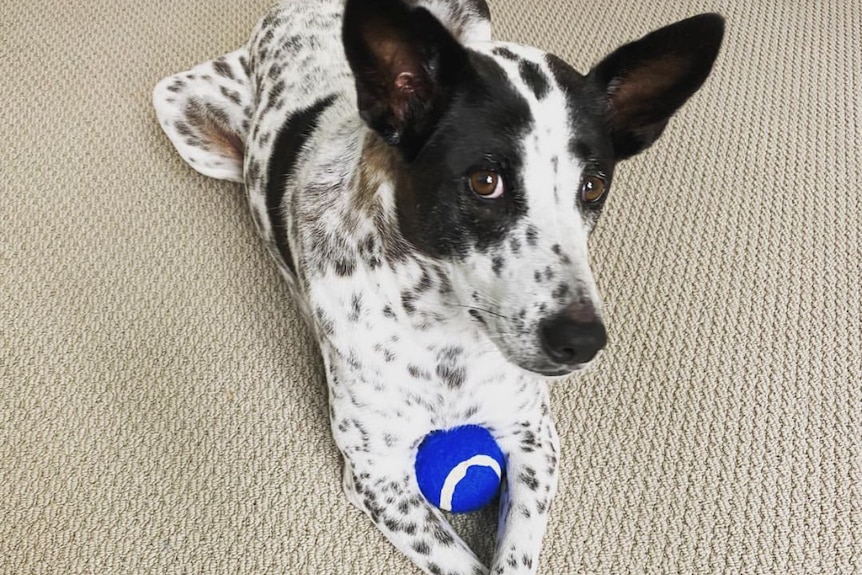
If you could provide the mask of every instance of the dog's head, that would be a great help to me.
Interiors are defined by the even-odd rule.
[[[607,343],[599,296],[589,263],[587,241],[610,191],[616,163],[646,149],[660,136],[672,114],[706,81],[723,37],[723,20],[715,14],[697,16],[657,31],[612,53],[583,76],[559,58],[536,49],[502,43],[462,45],[423,8],[409,8],[397,0],[350,0],[345,10],[344,48],[356,79],[359,111],[365,122],[400,153],[396,201],[401,232],[417,249],[445,264],[456,300],[510,361],[528,370],[547,375],[561,375],[585,366]]]

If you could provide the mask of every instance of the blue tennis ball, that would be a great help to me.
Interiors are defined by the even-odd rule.
[[[427,435],[419,446],[415,462],[415,470],[420,490],[429,502],[442,509],[456,513],[465,513],[475,511],[490,503],[498,493],[505,468],[504,455],[488,430],[480,426],[468,425],[445,430],[435,431]]]

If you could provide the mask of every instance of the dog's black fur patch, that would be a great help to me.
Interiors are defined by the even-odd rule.
[[[418,248],[433,256],[464,257],[474,248],[483,252],[504,240],[511,227],[527,212],[521,177],[522,159],[521,140],[533,123],[532,114],[526,101],[510,84],[505,73],[491,57],[470,52],[468,65],[472,70],[456,87],[450,103],[428,140],[412,162],[406,166],[406,184],[398,190],[398,210],[402,231],[406,238]],[[486,199],[474,194],[469,185],[469,174],[480,169],[496,171],[504,180],[504,196],[497,199]]]
[[[266,187],[266,204],[272,226],[272,231],[276,245],[281,253],[288,268],[292,273],[296,273],[295,267],[286,236],[287,231],[281,208],[285,182],[293,175],[300,152],[317,125],[320,115],[336,100],[333,95],[316,102],[312,105],[296,112],[289,117],[280,130],[275,141],[268,168]]]

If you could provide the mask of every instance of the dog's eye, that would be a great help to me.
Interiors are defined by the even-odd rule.
[[[503,195],[503,181],[501,176],[495,172],[488,170],[479,170],[470,174],[469,178],[470,186],[473,192],[485,198],[492,199],[497,198]]]
[[[606,189],[606,184],[603,178],[596,176],[585,176],[581,183],[581,189],[580,191],[582,200],[588,204],[593,204],[599,201],[604,196]]]

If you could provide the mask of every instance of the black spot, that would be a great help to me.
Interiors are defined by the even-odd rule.
[[[240,56],[239,59],[240,64],[246,76],[251,76],[251,72],[248,61],[244,56]]]
[[[495,256],[492,261],[493,264],[492,267],[493,272],[499,277],[504,266],[505,262],[504,258],[500,256]]]
[[[185,87],[185,83],[181,80],[177,79],[174,83],[167,87],[167,90],[176,93],[180,91],[181,89]]]
[[[381,266],[381,261],[377,241],[373,235],[369,234],[365,239],[360,242],[358,247],[360,256],[368,265],[373,270]]]
[[[267,103],[262,113],[263,116],[273,108],[283,92],[285,88],[285,84],[284,81],[280,81],[273,86],[268,94],[268,98]],[[296,116],[296,114],[301,114],[316,107],[327,100],[334,100],[334,96],[331,96],[325,100],[320,100],[309,108],[300,111],[294,114],[292,117]],[[331,102],[331,101],[324,106],[324,110]],[[291,121],[289,117],[288,122]]]
[[[221,85],[220,90],[223,96],[227,98],[237,105],[241,105],[241,97],[240,93]]]
[[[534,225],[529,225],[526,230],[525,234],[527,242],[531,247],[535,247],[537,242],[538,236],[538,230]]]
[[[192,136],[193,132],[189,126],[185,122],[181,121],[177,121],[174,126],[177,132],[182,136]]]
[[[303,47],[302,37],[297,35],[292,35],[286,39],[283,43],[284,48],[290,51],[295,52],[299,50]]]
[[[383,316],[389,319],[394,319],[396,316],[391,307],[392,306],[386,305],[383,309]]]
[[[451,389],[456,389],[462,386],[466,376],[465,371],[463,367],[457,367],[448,363],[441,363],[437,365],[436,372],[439,378]]]
[[[442,526],[437,523],[434,523],[433,528],[433,535],[436,541],[443,545],[448,546],[452,545],[454,541],[452,537]]]
[[[533,559],[528,555],[524,554],[522,558],[522,561],[523,565],[529,569],[532,568],[533,563]]]
[[[519,61],[520,57],[507,48],[503,47],[498,47],[493,49],[492,53],[503,58],[513,61]]]
[[[361,362],[354,352],[350,352],[347,358],[347,362],[350,367],[355,371],[361,371],[363,366]]]
[[[428,379],[428,375],[422,369],[415,365],[412,364],[408,366],[408,374],[415,379]]]
[[[277,80],[281,73],[283,68],[277,64],[273,64],[269,69],[267,75],[273,81]]]
[[[216,73],[219,75],[230,79],[234,79],[234,75],[230,65],[222,59],[220,59],[213,62],[213,67]]]
[[[443,573],[441,569],[437,564],[429,562],[427,565],[427,569],[430,574],[431,572],[431,575],[442,575]]]
[[[522,470],[518,477],[519,481],[532,491],[538,491],[539,483],[535,476],[535,471],[531,468],[527,467]]]
[[[510,247],[512,251],[514,254],[518,254],[520,251],[521,247],[521,243],[517,238],[513,237],[510,241]]]
[[[417,293],[422,293],[429,290],[433,285],[433,280],[428,272],[427,268],[423,268],[422,273],[420,280],[415,289]]]
[[[267,44],[268,44],[273,40],[274,36],[274,30],[270,27],[262,38],[260,42],[262,45]],[[275,25],[275,20],[273,20],[272,25]]]
[[[318,307],[315,311],[315,315],[317,320],[317,324],[326,336],[330,336],[334,334],[334,322],[330,319],[322,308]]]
[[[351,304],[351,312],[348,317],[348,320],[354,323],[358,322],[362,314],[362,297],[359,293],[354,293],[352,297]]]
[[[519,70],[521,77],[528,87],[531,89],[538,100],[543,99],[548,93],[550,88],[548,80],[537,63],[525,60],[522,60],[519,66]]]
[[[266,204],[271,223],[275,243],[290,271],[295,274],[295,268],[287,240],[285,219],[281,209],[285,183],[293,176],[299,154],[317,125],[321,115],[335,100],[335,96],[329,96],[304,109],[299,110],[290,116],[279,131],[273,147],[267,174],[266,193]]]
[[[472,7],[480,18],[484,20],[490,20],[490,10],[485,0],[467,0],[467,4]]]
[[[340,277],[346,277],[350,276],[354,273],[355,269],[355,262],[342,256],[337,259],[334,263],[334,267],[336,274]]]
[[[427,542],[423,541],[418,541],[413,543],[412,547],[415,552],[421,555],[430,555],[431,549]]]
[[[552,297],[556,300],[561,301],[565,299],[568,294],[570,290],[568,283],[560,283],[557,287],[552,293]]]
[[[413,314],[416,310],[415,303],[416,296],[410,292],[402,292],[401,298],[403,307],[405,311],[409,314]]]
[[[486,325],[484,318],[483,318],[478,310],[471,308],[469,311],[469,315],[475,320],[480,323],[484,325]]]

